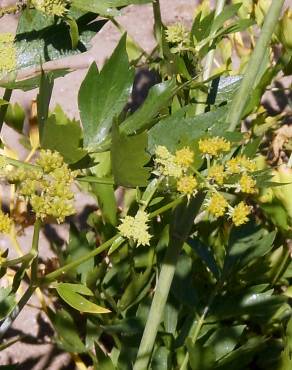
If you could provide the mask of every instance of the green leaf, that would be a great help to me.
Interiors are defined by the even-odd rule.
[[[194,345],[189,337],[186,341],[186,344],[189,355],[189,364],[192,370],[210,370],[214,368],[215,356],[214,352],[212,347],[204,347],[200,344],[198,342]]]
[[[46,120],[42,131],[41,140],[41,147],[45,149],[49,149],[58,151],[64,158],[65,162],[69,164],[75,163],[82,159],[88,153],[81,148],[82,142],[81,135],[82,133],[79,122],[74,120],[71,120],[65,115],[60,106],[57,106],[53,114]]]
[[[156,351],[154,353],[151,364],[151,369],[154,370],[170,370],[171,368],[171,354],[170,350],[165,347],[158,347]]]
[[[118,304],[119,307],[121,311],[123,311],[134,304],[138,303],[137,296],[139,299],[139,294],[145,287],[145,286],[149,287],[149,282],[151,282],[153,277],[151,273],[152,269],[152,265],[143,272],[143,273],[138,274],[134,273],[132,277],[131,281],[127,287]]]
[[[9,104],[5,117],[5,123],[10,127],[20,133],[22,134],[25,117],[25,112],[23,108],[17,103],[13,104]]]
[[[12,311],[16,304],[15,295],[14,293],[10,294],[11,292],[11,288],[7,287],[8,288],[0,288],[0,319],[2,319],[4,318]]]
[[[56,286],[56,289],[60,297],[69,305],[75,309],[81,312],[85,312],[89,313],[100,314],[108,313],[111,311],[107,309],[97,305],[90,301],[86,299],[81,295],[77,293],[69,286],[64,285],[66,286],[60,284]]]
[[[222,358],[229,353],[235,348],[238,343],[241,336],[246,325],[234,325],[236,326],[221,327],[216,330],[208,339],[204,345],[204,347],[209,347],[213,349],[215,356],[216,361]]]
[[[124,134],[119,132],[119,128],[115,126],[112,132],[112,140],[111,153],[112,169],[116,185],[129,186],[129,187],[140,186],[147,186],[147,181],[150,175],[150,169],[144,167],[149,161],[150,157],[146,152],[148,138],[146,132],[133,136],[127,136]]]
[[[40,137],[41,142],[43,138],[43,132],[46,119],[47,121],[49,110],[49,106],[53,88],[54,84],[54,79],[51,73],[45,73],[42,69],[42,72],[40,78],[39,88],[39,92],[37,96],[37,115],[39,127]]]
[[[214,20],[212,24],[211,31],[210,33],[215,33],[219,28],[223,26],[226,21],[236,15],[239,9],[242,5],[241,3],[237,4],[233,4],[228,6],[225,6],[223,10]]]
[[[80,232],[75,226],[76,225],[72,224],[70,226],[69,238],[69,242],[66,251],[68,257],[65,262],[69,263],[81,257],[86,254],[91,252],[94,246],[91,246],[87,240],[85,233]],[[92,258],[87,261],[79,265],[73,273],[81,274],[81,278],[82,282],[84,282],[89,271],[91,271],[94,267],[94,258]]]
[[[274,240],[276,236],[277,232],[275,231],[268,233],[263,229],[259,227],[255,227],[251,222],[239,228],[234,228],[231,234],[229,244],[227,255],[224,264],[223,270],[223,274],[229,274],[232,272],[238,273],[239,270],[247,265],[251,261],[255,259],[263,256],[267,254],[272,248]]]
[[[220,361],[217,365],[212,368],[215,370],[245,370],[249,368],[248,365],[254,356],[260,352],[265,346],[266,339],[263,337],[255,337],[250,339],[243,345],[230,353]]]
[[[49,316],[52,323],[57,333],[59,339],[59,343],[63,349],[69,352],[82,353],[86,351],[84,343],[82,342],[78,333],[78,330],[71,315],[67,311],[63,309],[58,309],[55,314],[49,310]]]
[[[119,115],[127,102],[129,98],[134,77],[134,70],[130,68],[126,48],[126,34],[121,39],[118,45],[100,73],[99,74],[95,63],[92,64],[84,80],[81,85],[79,92],[78,101],[81,119],[84,131],[84,145],[93,152],[109,133],[114,118]]]
[[[165,145],[172,153],[178,147],[179,143],[194,141],[204,135],[207,131],[211,134],[224,131],[224,124],[226,120],[227,110],[227,106],[223,106],[213,111],[189,118],[182,118],[180,111],[173,115],[162,120],[152,128],[149,131],[149,150],[152,154],[155,150],[155,147],[159,145]]]
[[[145,129],[152,124],[154,119],[162,109],[167,107],[169,102],[175,91],[176,85],[174,80],[170,80],[153,86],[150,90],[147,97],[142,106],[124,121],[121,125],[121,132],[128,134],[132,134]]]
[[[103,1],[97,0],[72,0],[72,6],[83,11],[87,12],[91,12],[99,14],[102,16],[107,17],[114,17],[120,15],[120,13],[110,5]]]
[[[63,283],[57,283],[55,287],[60,287],[66,289],[68,289],[74,292],[87,296],[94,296],[93,292],[86,286],[82,284]]]
[[[221,273],[218,267],[215,259],[213,254],[211,250],[207,245],[203,245],[201,242],[198,238],[189,238],[187,242],[202,260],[213,274],[216,279],[218,280]]]
[[[80,36],[78,45],[76,49],[72,49],[70,31],[66,23],[62,21],[55,23],[54,17],[49,17],[35,9],[25,9],[21,14],[18,25],[15,44],[17,55],[17,70],[28,67],[37,66],[44,62],[58,59],[72,55],[78,54],[87,51],[90,47],[90,40],[101,28],[106,21],[100,20],[92,21],[95,19],[90,15],[78,14],[76,20],[78,27]],[[69,11],[68,16],[73,15],[75,19],[75,14]]]
[[[111,360],[109,356],[104,353],[98,345],[97,343],[95,346],[96,357],[98,361],[98,365],[97,369],[100,370],[116,370],[116,369]]]
[[[115,195],[115,190],[112,184],[105,184],[91,183],[90,186],[93,193],[97,199],[98,203],[98,205],[102,213],[102,216],[104,220],[114,226],[117,224],[117,203]]]

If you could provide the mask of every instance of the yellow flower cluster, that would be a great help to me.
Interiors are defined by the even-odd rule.
[[[198,184],[196,178],[192,175],[187,174],[194,160],[194,152],[188,147],[184,147],[176,151],[174,155],[170,153],[166,147],[162,146],[158,146],[156,149],[155,154],[156,155],[155,162],[158,174],[167,177],[174,177],[177,181],[177,191],[188,196],[194,195]]]
[[[164,176],[168,176],[176,178],[180,178],[186,172],[193,162],[194,156],[193,151],[186,147],[176,151],[175,155],[171,154],[165,146],[158,146],[155,151],[156,158],[155,159],[156,166],[159,173]]]
[[[231,174],[238,174],[245,171],[251,171],[251,172],[256,170],[256,162],[250,159],[245,156],[237,156],[237,157],[230,159],[226,164],[226,170]]]
[[[177,180],[177,190],[181,193],[185,194],[189,196],[193,195],[196,193],[196,189],[198,184],[196,178],[193,176],[184,176]]]
[[[219,185],[223,185],[226,174],[224,171],[224,166],[222,165],[214,165],[209,169],[208,174],[208,178],[213,180]]]
[[[246,174],[243,174],[239,182],[239,191],[241,191],[248,194],[253,194],[257,193],[256,182],[252,177]]]
[[[14,46],[14,35],[10,33],[2,33],[4,34],[0,34],[0,56],[1,54],[0,63],[0,73],[4,73],[11,72],[16,69],[16,50]]]
[[[248,222],[248,216],[251,212],[251,210],[252,208],[242,201],[235,207],[231,210],[230,215],[233,222],[235,226],[239,226],[247,222]]]
[[[121,235],[129,239],[131,239],[137,243],[137,245],[149,245],[151,236],[148,230],[150,225],[147,225],[148,219],[148,215],[145,211],[139,210],[135,216],[135,217],[130,216],[126,216],[121,222],[121,224],[117,227]]]
[[[166,36],[166,40],[171,43],[176,44],[180,44],[187,43],[188,41],[188,33],[183,25],[184,24],[178,23],[175,24],[167,27],[167,28],[165,32]]]
[[[12,226],[12,221],[8,215],[3,213],[0,209],[0,233],[7,234],[9,234]]]
[[[59,153],[48,150],[41,150],[38,158],[36,161],[37,166],[31,169],[27,169],[22,167],[7,171],[6,174],[7,181],[18,184],[18,193],[27,200],[30,204],[37,217],[43,220],[49,217],[55,218],[58,223],[64,222],[65,218],[75,213],[75,209],[73,204],[74,196],[71,186],[76,176],[76,172],[71,171],[66,163],[64,163],[63,158]]]
[[[223,216],[225,212],[228,207],[228,203],[222,194],[218,193],[216,193],[212,195],[212,196],[207,202],[207,209],[210,214],[217,218]]]
[[[67,11],[67,7],[70,3],[70,1],[68,0],[32,0],[31,2],[34,7],[38,10],[48,15],[54,15],[59,16],[61,17],[65,15]]]
[[[199,150],[205,155],[212,156],[216,156],[221,153],[230,151],[231,147],[231,143],[224,138],[220,137],[210,137],[212,138],[200,139],[199,142]]]

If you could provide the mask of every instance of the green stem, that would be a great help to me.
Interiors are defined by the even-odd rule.
[[[8,104],[4,105],[3,104],[0,108],[0,132],[1,132],[5,117],[8,108]],[[2,99],[8,102],[9,102],[12,94],[12,91],[14,90],[6,88]]]
[[[32,245],[30,253],[34,254],[35,255],[35,259],[34,257],[31,267],[31,284],[33,285],[35,284],[37,280],[38,260],[38,253],[39,239],[40,231],[42,223],[40,219],[37,218],[34,225],[34,231],[33,236]]]
[[[7,157],[3,155],[0,155],[0,157],[3,157],[7,163],[16,167],[22,167],[28,169],[33,169],[40,168],[40,166],[35,165],[31,164],[18,160]]]
[[[232,101],[229,113],[228,120],[230,124],[229,131],[234,131],[239,123],[241,119],[255,82],[262,65],[261,62],[264,58],[266,52],[279,18],[284,1],[285,0],[276,0],[271,2],[271,5],[265,19],[263,27],[255,48],[250,59],[239,89]]]
[[[212,65],[213,67],[213,62],[215,54],[215,49],[213,49],[208,52],[205,61],[204,69],[202,77],[202,81],[208,80],[211,75]],[[201,90],[199,90],[198,99],[198,103],[196,109],[196,115],[204,113],[208,94]],[[226,0],[217,0],[216,4],[215,13],[215,17],[216,17],[222,12],[225,5]]]
[[[159,46],[160,54],[162,57],[164,54],[164,42],[163,27],[161,15],[160,4],[160,0],[153,0],[153,5],[154,25],[154,32],[155,38]]]
[[[13,322],[27,303],[33,294],[36,288],[37,287],[31,286],[29,286],[17,305],[12,311],[9,315],[0,326],[0,339],[4,336],[7,331],[11,326]]]
[[[35,257],[35,254],[30,252],[30,253],[24,255],[18,258],[12,259],[13,260],[8,260],[2,263],[1,266],[2,267],[9,267],[14,266],[21,263],[25,262],[29,262],[31,260]]]
[[[132,370],[146,370],[148,365],[155,341],[158,330],[162,317],[175,271],[178,258],[183,245],[191,230],[195,216],[199,210],[204,198],[204,194],[199,194],[196,198],[192,198],[187,205],[186,200],[176,208],[174,215],[174,220],[171,225],[169,246],[168,247],[163,261],[161,270],[155,292],[146,324],[138,352],[136,361]]]
[[[109,248],[112,244],[119,236],[119,234],[118,234],[113,237],[107,241],[91,252],[73,261],[54,271],[46,275],[46,276],[39,280],[39,284],[41,285],[45,285],[50,283],[66,272],[72,269],[77,267],[91,258],[96,256],[104,251]]]
[[[150,213],[149,217],[150,219],[155,217],[175,207],[181,203],[183,201],[184,197],[179,197],[181,198],[177,198],[171,202]]]

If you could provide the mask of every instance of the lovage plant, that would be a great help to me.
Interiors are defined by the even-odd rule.
[[[0,128],[4,123],[19,134],[27,155],[23,157],[2,138],[0,161],[1,188],[4,194],[0,214],[0,233],[12,246],[1,251],[0,264],[0,336],[4,339],[32,296],[40,300],[40,311],[47,316],[54,333],[51,339],[62,351],[68,352],[79,369],[120,370],[143,370],[272,369],[287,370],[292,368],[291,245],[292,209],[291,130],[289,125],[291,106],[273,114],[263,102],[266,91],[281,93],[285,99],[287,88],[272,80],[291,75],[291,9],[283,10],[284,0],[231,1],[217,0],[215,9],[205,0],[196,7],[191,28],[179,23],[166,26],[162,20],[159,0],[26,0],[2,8],[0,13],[4,21],[7,14],[16,13],[19,19],[16,34],[0,34],[0,85],[5,89],[0,104]],[[55,79],[70,73],[71,69],[57,69],[45,63],[89,50],[92,37],[109,21],[121,31],[121,39],[100,72],[95,63],[90,66],[78,92],[80,121],[68,118],[60,105],[49,109]],[[118,20],[125,6],[147,4],[153,8],[156,45],[150,54],[126,34]],[[134,111],[129,103],[136,70],[142,66],[154,70],[161,81],[151,87],[143,103]],[[70,224],[68,241],[63,245],[50,241],[55,259],[47,261],[40,251],[40,232],[48,225]],[[27,90],[40,89],[29,116],[29,126],[24,126],[26,114],[21,105],[9,102],[14,90]],[[97,200],[97,207],[86,216],[85,226],[77,222],[75,197],[78,192],[88,192]],[[30,250],[19,243],[19,236],[30,231],[32,226],[33,232]],[[19,336],[2,341],[1,351],[26,337]],[[21,369],[23,364],[14,362],[2,368]]]

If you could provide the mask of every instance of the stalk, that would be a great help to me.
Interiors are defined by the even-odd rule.
[[[248,101],[256,79],[261,67],[261,62],[264,58],[266,51],[271,39],[279,18],[284,1],[285,0],[274,0],[271,4],[264,23],[258,40],[249,62],[245,73],[239,89],[232,101],[229,113],[228,120],[230,124],[229,127],[229,131],[234,131],[241,120],[245,108]]]
[[[211,75],[211,71],[212,69],[215,52],[215,49],[211,49],[208,53],[206,57],[204,69],[202,79],[204,81],[208,80]],[[207,94],[203,91],[199,90],[198,99],[198,103],[196,109],[196,115],[204,113],[207,98],[208,94]],[[216,3],[215,13],[215,17],[216,17],[223,11],[225,4],[226,0],[217,0]]]
[[[0,132],[1,132],[4,121],[5,116],[8,108],[8,105],[4,105],[0,107]],[[3,100],[9,102],[12,94],[12,89],[8,89],[8,88],[4,90]]]
[[[148,366],[158,330],[162,317],[175,271],[178,258],[183,245],[191,230],[195,216],[196,216],[200,208],[204,198],[204,194],[200,193],[196,198],[192,198],[189,202],[184,202],[177,207],[174,213],[174,219],[170,229],[170,241],[162,265],[161,271],[155,291],[147,321],[139,348],[136,361],[132,370],[146,370]]]
[[[32,241],[31,253],[35,255],[35,257],[33,260],[31,268],[31,284],[33,285],[36,283],[37,279],[38,259],[38,255],[39,237],[40,233],[41,225],[42,224],[40,219],[36,219],[34,226],[33,240]]]
[[[161,56],[165,55],[164,54],[164,43],[163,36],[164,38],[163,31],[163,27],[161,15],[160,4],[160,0],[154,0],[153,3],[154,26],[154,32],[155,38],[159,46],[159,48]]]

